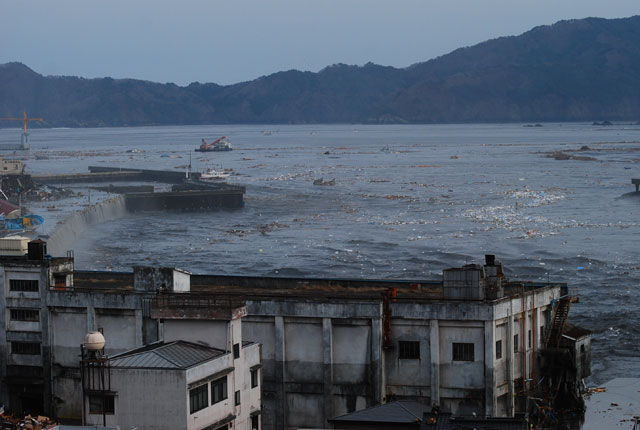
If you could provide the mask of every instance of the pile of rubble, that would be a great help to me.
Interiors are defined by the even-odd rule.
[[[11,429],[20,429],[37,430],[52,429],[57,426],[57,423],[48,417],[44,416],[38,416],[34,417],[30,415],[25,416],[23,419],[10,414],[0,413],[0,430]]]

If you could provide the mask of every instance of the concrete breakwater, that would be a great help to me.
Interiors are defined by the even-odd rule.
[[[64,256],[73,243],[89,226],[123,217],[127,214],[126,210],[124,197],[121,195],[85,208],[72,214],[69,218],[59,224],[47,240],[48,253],[53,256]]]

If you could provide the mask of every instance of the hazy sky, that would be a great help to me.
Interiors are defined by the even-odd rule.
[[[184,85],[194,81],[224,84],[234,83],[289,69],[316,71],[334,63],[361,64],[369,62],[397,67],[404,67],[495,37],[520,34],[535,26],[551,24],[559,20],[594,16],[610,18],[631,16],[640,13],[640,0],[384,0],[187,0],[181,1],[149,0],[0,0],[0,63],[18,61],[45,75],[70,75],[88,77],[133,78]]]

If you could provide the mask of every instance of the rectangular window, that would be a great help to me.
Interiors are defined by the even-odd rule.
[[[64,274],[55,274],[53,275],[54,281],[54,285],[57,287],[61,287],[66,286],[67,278],[68,277]]]
[[[39,292],[39,281],[37,280],[14,279],[10,279],[10,291],[25,292]]]
[[[227,376],[222,377],[216,380],[211,383],[211,392],[212,404],[215,404],[224,400],[228,398],[227,390]]]
[[[496,343],[496,359],[501,359],[502,357],[502,342],[501,340],[497,340]]]
[[[190,413],[192,414],[207,407],[208,405],[208,384],[204,384],[193,389],[189,390],[190,409]]]
[[[240,345],[237,343],[233,345],[233,353],[234,359],[238,359],[240,356]]]
[[[255,370],[251,370],[251,388],[254,388],[258,386],[259,384],[258,375],[259,377],[258,370],[259,369],[253,369]]]
[[[514,347],[513,349],[514,353],[520,352],[519,351],[519,336],[520,335],[516,334],[514,336]]]
[[[545,340],[545,326],[540,326],[540,343],[543,347],[544,346]]]
[[[254,415],[252,416],[251,417],[251,430],[259,430],[259,415]]]
[[[11,342],[11,353],[13,354],[36,355],[40,355],[41,349],[40,343],[34,342]]]
[[[115,414],[115,396],[113,395],[105,394],[104,396],[100,395],[89,395],[89,414],[103,414],[103,405],[104,407],[104,414]]]
[[[532,348],[532,331],[530,330],[528,330],[528,348]]]
[[[420,359],[420,341],[399,341],[399,359]]]
[[[453,343],[452,346],[453,355],[452,360],[455,361],[474,361],[474,343]]]
[[[39,310],[35,309],[10,309],[10,319],[14,321],[35,321],[35,322],[39,321]]]
[[[240,391],[236,391],[235,394],[235,405],[238,406],[242,403],[241,402]]]

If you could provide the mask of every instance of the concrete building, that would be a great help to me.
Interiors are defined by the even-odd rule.
[[[108,374],[109,389],[103,394],[100,390],[91,391],[85,390],[85,421],[88,425],[99,423],[117,426],[124,429],[135,428],[140,430],[209,429],[226,430],[230,428],[248,430],[259,429],[261,401],[259,375],[260,357],[259,344],[248,343],[238,350],[237,356],[232,352],[203,345],[179,340],[170,342],[159,342],[109,358],[105,363]],[[85,367],[86,374],[92,371]]]
[[[111,332],[118,333],[115,349],[120,353],[161,339],[195,341],[208,333],[211,347],[222,340],[221,331],[211,330],[216,320],[205,315],[175,313],[177,304],[171,307],[172,319],[160,303],[166,297],[196,301],[245,300],[247,314],[242,320],[242,339],[262,344],[263,405],[261,423],[265,429],[322,428],[334,417],[394,400],[414,400],[427,405],[439,404],[444,413],[510,416],[525,409],[526,392],[540,376],[537,357],[547,344],[549,335],[561,334],[568,315],[568,287],[563,283],[510,282],[503,274],[502,265],[489,255],[484,264],[444,270],[441,281],[392,281],[277,278],[233,276],[190,275],[189,289],[178,287],[182,294],[172,294],[178,284],[169,269],[134,268],[134,273],[73,272],[73,286],[46,289],[42,310],[48,316],[50,336],[42,335],[43,348],[53,345],[48,364],[50,378],[40,382],[51,387],[44,402],[59,417],[76,415],[81,403],[73,396],[80,379],[71,354],[77,355],[77,340],[88,329],[102,328],[109,340]],[[589,336],[581,337],[588,355]],[[153,270],[165,271],[159,278]]]

